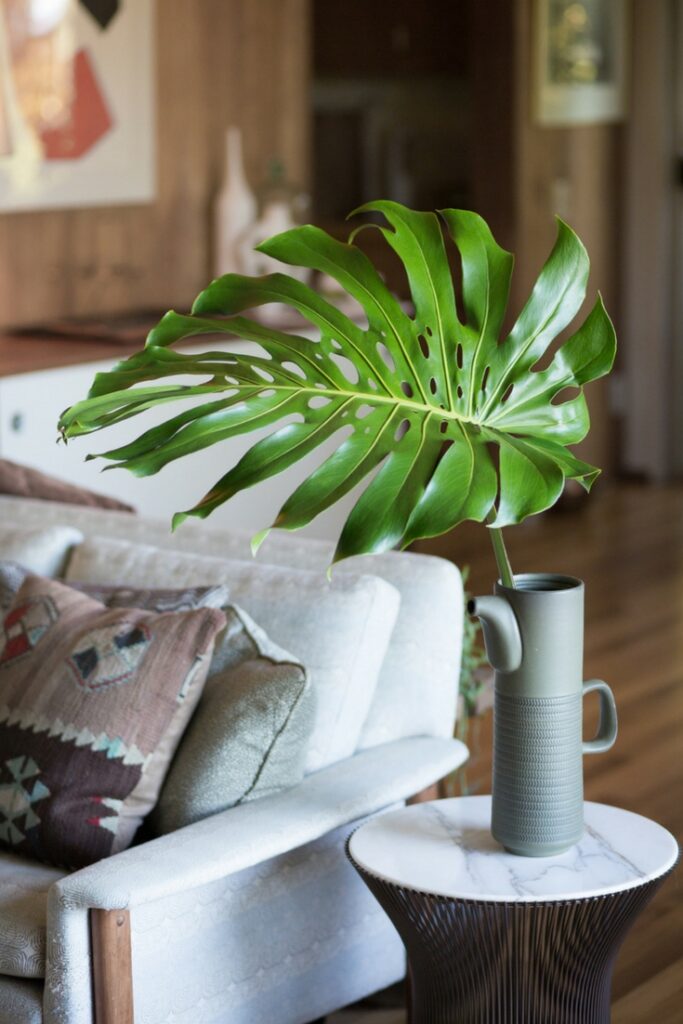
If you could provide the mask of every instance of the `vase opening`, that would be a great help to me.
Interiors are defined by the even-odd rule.
[[[560,574],[546,573],[528,573],[515,575],[515,590],[527,592],[547,592],[572,590],[582,586],[581,581],[574,577]]]

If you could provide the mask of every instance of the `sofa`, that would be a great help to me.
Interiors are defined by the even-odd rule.
[[[132,964],[132,996],[136,1024],[306,1024],[401,979],[405,971],[403,948],[392,925],[347,861],[344,841],[359,823],[410,798],[464,763],[468,750],[453,736],[462,635],[463,595],[459,570],[443,560],[423,555],[392,552],[340,565],[334,575],[361,571],[387,579],[400,592],[401,606],[385,660],[392,654],[391,671],[381,675],[369,712],[379,724],[361,750],[307,775],[299,786],[234,807],[71,873],[0,851],[0,1024],[95,1024],[95,990],[111,1007],[126,986],[127,956]],[[0,496],[0,521],[36,527],[65,524],[87,539],[102,537],[174,551],[251,560],[248,537],[190,522],[173,535],[166,524],[115,511]],[[303,568],[324,574],[331,552],[328,544],[281,533],[268,538],[257,560],[295,571]],[[315,608],[302,609],[301,615],[315,616]]]

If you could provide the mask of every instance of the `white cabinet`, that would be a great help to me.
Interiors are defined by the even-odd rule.
[[[173,512],[191,507],[247,450],[259,435],[250,434],[226,441],[171,464],[154,476],[139,479],[125,470],[100,471],[107,464],[101,460],[85,462],[86,454],[110,449],[131,440],[150,426],[172,414],[174,407],[169,404],[101,432],[63,444],[57,442],[57,423],[60,413],[68,406],[85,397],[96,372],[107,369],[114,364],[108,361],[35,372],[0,378],[0,456],[27,464],[70,481],[129,502],[142,514],[169,520]],[[287,496],[339,443],[339,437],[332,439],[316,453],[288,471],[236,496],[212,515],[208,522],[254,533],[270,524]],[[304,531],[306,535],[335,540],[359,489],[337,506],[327,511]],[[222,346],[211,341],[212,350],[236,346]],[[266,436],[274,428],[268,428],[260,436]],[[241,348],[256,348],[242,343]]]

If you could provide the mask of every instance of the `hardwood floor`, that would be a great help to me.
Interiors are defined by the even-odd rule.
[[[683,833],[683,487],[604,486],[577,508],[557,511],[506,531],[506,542],[514,571],[558,571],[581,577],[586,582],[585,678],[603,678],[612,686],[618,706],[620,731],[616,745],[610,752],[585,758],[585,799],[617,805],[660,821],[680,840]],[[683,907],[680,871],[669,879],[639,920],[623,947],[615,969],[613,992],[613,1024],[679,1024],[683,1019]],[[441,555],[470,568],[469,589],[474,593],[490,593],[496,572],[486,528],[467,523],[448,536],[420,544],[419,550]],[[481,722],[466,780],[471,790],[490,792],[490,714]],[[593,706],[587,716],[587,733],[592,727]]]

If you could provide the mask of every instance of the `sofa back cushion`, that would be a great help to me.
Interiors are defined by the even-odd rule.
[[[16,526],[10,521],[4,521],[0,526],[0,559],[13,561],[19,563],[32,572],[40,575],[52,577],[60,574],[63,570],[71,547],[84,539],[81,532],[69,526],[58,524],[36,527]]]
[[[455,565],[441,558],[422,554],[390,552],[380,555],[352,558],[335,566],[334,579],[338,582],[348,574],[373,573],[394,585],[402,597],[399,612],[366,721],[359,738],[362,748],[413,735],[452,736],[456,709],[464,615],[463,588],[460,574]],[[158,521],[87,508],[73,508],[67,520],[89,537],[100,535],[154,545],[165,550],[213,554],[220,551],[224,557],[253,563],[248,535],[215,527],[209,522],[186,521],[178,531],[171,534],[168,521]],[[334,545],[297,534],[273,530],[259,552],[258,562],[324,573],[329,564]],[[57,522],[58,505],[0,498],[0,520],[14,508],[25,524],[38,525]]]
[[[220,609],[229,602],[229,588],[224,585],[214,585],[206,587],[190,587],[179,590],[143,588],[81,584],[69,584],[76,590],[87,595],[108,608],[139,608],[160,613],[165,612],[182,612],[204,607]],[[32,573],[21,564],[0,559],[0,614],[7,611],[25,580]]]
[[[88,540],[74,551],[67,570],[67,580],[94,583],[124,583],[128,585],[183,586],[227,583],[232,600],[265,629],[272,640],[298,658],[308,669],[316,701],[315,722],[306,760],[306,772],[312,772],[351,755],[356,751],[399,609],[399,593],[388,583],[378,577],[345,573],[328,580],[322,571],[311,572],[245,561],[222,559],[128,543],[100,537]]]
[[[56,581],[29,575],[4,616],[0,639],[0,843],[11,849],[64,867],[79,867],[129,846],[140,822],[154,804],[178,740],[198,700],[207,673],[216,633],[226,624],[224,613],[215,609],[157,614],[135,609],[105,609],[101,603]]]
[[[400,594],[399,613],[370,708],[359,739],[359,749],[365,749],[395,740],[420,735],[448,738],[453,735],[456,716],[465,608],[462,578],[457,566],[442,558],[419,553],[390,551],[383,554],[354,557],[334,566],[335,579],[361,571],[374,574],[392,584]],[[322,574],[331,561],[335,544],[301,537],[285,531],[273,530],[258,556],[276,565],[293,565]],[[249,540],[245,536],[231,535],[230,557],[250,558]]]

